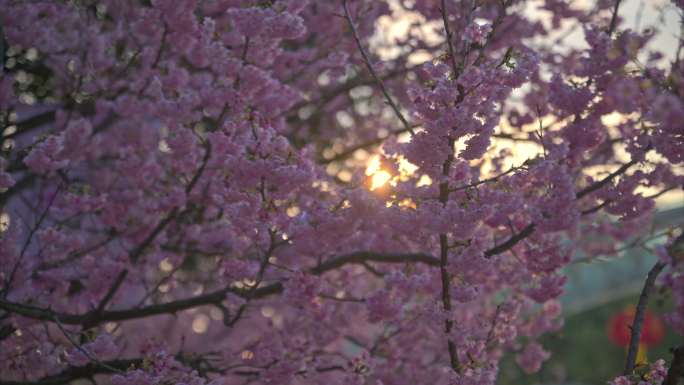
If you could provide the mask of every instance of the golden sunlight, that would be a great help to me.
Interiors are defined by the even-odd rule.
[[[0,216],[0,233],[8,230],[10,225],[10,216],[6,213],[1,213]]]
[[[391,174],[386,171],[382,170],[379,170],[372,175],[371,180],[371,184],[370,189],[371,191],[379,188],[385,185],[392,178]]]
[[[382,187],[386,184],[392,179],[392,175],[387,171],[382,169],[381,161],[380,156],[376,154],[370,157],[368,161],[365,173],[370,179],[370,185],[369,189],[372,191]]]

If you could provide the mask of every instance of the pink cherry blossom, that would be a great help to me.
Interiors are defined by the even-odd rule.
[[[527,11],[523,1],[231,0],[180,0],[26,1],[0,0],[0,125],[0,383],[76,383],[224,385],[241,384],[493,385],[499,380],[502,357],[512,356],[525,373],[538,372],[551,355],[537,340],[564,327],[562,300],[570,264],[618,253],[652,235],[660,200],[683,185],[684,59],[653,44],[664,31],[629,30],[618,1],[602,1],[592,11],[561,0],[537,1],[545,21]],[[684,280],[681,229],[671,229],[652,251],[658,261],[645,288],[671,296],[674,307],[665,317],[669,329],[684,335]],[[639,371],[613,378],[612,385],[661,385],[668,374],[669,356],[651,363],[642,379]],[[387,33],[387,24],[406,27],[406,33]],[[573,44],[561,37],[573,29]],[[409,11],[414,24],[400,20]]]

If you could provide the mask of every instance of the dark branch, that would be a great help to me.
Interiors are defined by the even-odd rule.
[[[381,78],[377,74],[372,66],[371,61],[364,49],[348,8],[347,0],[343,0],[343,6],[345,14],[345,17],[350,28],[356,44],[371,75],[380,88],[387,102],[401,122],[406,130],[413,134],[414,134],[414,130],[403,115],[398,107],[389,94]]]
[[[447,10],[446,9],[446,0],[441,0],[441,8],[440,10],[443,21],[444,31],[445,29],[446,40],[448,51],[448,53],[453,73],[454,78],[458,77],[459,69],[456,61],[454,48],[453,46],[452,35],[451,31],[449,27]]]
[[[497,181],[501,178],[511,173],[521,169],[525,169],[526,167],[524,164],[523,166],[511,167],[506,171],[502,173],[489,178],[480,180],[469,184],[456,187],[450,189],[451,192],[454,192],[476,187],[483,184]]]
[[[638,303],[631,328],[631,335],[625,367],[623,374],[625,375],[629,375],[633,372],[644,320],[649,298],[653,290],[656,278],[667,264],[659,261],[652,268],[648,274],[638,302]]]
[[[609,37],[614,32],[617,24],[617,20],[619,7],[622,0],[615,0],[615,4],[613,10],[609,28],[608,33]]]
[[[245,298],[257,299],[280,293],[284,290],[281,282],[277,282],[251,289],[228,287],[209,293],[185,299],[133,309],[105,311],[98,312],[97,309],[83,314],[73,314],[57,312],[50,309],[16,303],[0,299],[0,309],[29,318],[52,322],[56,320],[67,325],[85,325],[92,327],[104,323],[130,320],[165,314],[172,314],[195,307],[207,305],[219,306],[229,292]],[[311,274],[319,275],[338,268],[348,264],[361,264],[365,262],[404,263],[422,263],[432,266],[440,265],[438,259],[425,253],[401,254],[387,254],[368,252],[357,252],[339,256],[329,260],[309,270]]]
[[[684,345],[681,345],[673,350],[673,359],[669,368],[667,376],[664,381],[662,385],[677,385],[679,381],[684,375]]]
[[[398,135],[409,131],[404,128],[392,132],[385,136],[380,138],[376,138],[350,147],[328,159],[320,159],[319,162],[321,164],[326,164],[338,161],[343,160],[351,156],[357,151],[361,149],[365,149],[382,143],[391,136]]]
[[[423,263],[432,266],[439,266],[439,260],[433,256],[428,254],[422,253],[392,254],[385,254],[363,251],[340,256],[326,261],[310,270],[310,273],[317,275],[323,274],[323,273],[343,266],[347,264],[361,264],[365,262],[400,263]]]
[[[179,210],[177,207],[170,212],[140,244],[129,253],[129,260],[135,264],[144,251],[164,229],[167,226],[174,220],[178,214]],[[211,155],[211,147],[208,141],[206,144],[206,148],[202,163],[187,186],[186,187],[186,194],[190,194],[203,173]]]
[[[531,235],[535,230],[536,225],[531,223],[518,233],[512,236],[506,241],[486,251],[485,252],[485,257],[490,257],[507,251],[514,247],[517,243]],[[615,171],[604,178],[590,185],[576,193],[576,199],[580,199],[585,196],[601,188],[612,181],[616,177],[624,173],[632,166],[639,162],[633,160],[623,165]],[[601,207],[589,209],[581,213],[584,215],[590,214],[598,210],[603,207],[603,203]]]
[[[0,379],[0,385],[57,385],[66,384],[78,379],[82,379],[91,378],[95,375],[100,374],[109,374],[113,373],[113,369],[124,371],[128,369],[132,366],[137,366],[143,363],[143,359],[124,359],[102,362],[107,365],[105,366],[94,363],[78,367],[70,367],[57,374],[45,377],[36,381],[7,381]]]
[[[504,252],[514,247],[517,243],[531,235],[534,231],[536,226],[534,223],[531,223],[518,233],[512,236],[506,241],[484,252],[485,257],[489,258],[490,257]]]
[[[15,132],[11,134],[4,135],[4,139],[10,139],[20,135],[33,129],[44,125],[54,121],[56,114],[56,110],[51,110],[30,117],[16,124],[17,128]]]
[[[4,296],[7,296],[11,288],[15,276],[22,262],[26,252],[34,236],[41,226],[44,221],[47,217],[47,215],[62,187],[60,184],[52,195],[48,203],[34,225],[31,229],[11,272],[2,291]]]
[[[124,269],[116,277],[114,282],[103,298],[100,301],[93,314],[101,314],[104,310],[107,304],[113,297],[118,290],[128,274],[128,270]]]
[[[615,171],[607,176],[601,180],[583,189],[576,193],[576,198],[579,199],[603,187],[607,184],[611,182],[614,178],[622,174],[627,171],[630,167],[637,163],[637,160],[634,159],[629,162],[623,165]]]
[[[232,292],[243,297],[247,295],[247,290],[230,287],[194,297],[146,307],[130,309],[98,312],[94,311],[82,314],[61,313],[46,308],[42,308],[11,302],[4,300],[0,300],[0,309],[29,318],[46,321],[58,321],[63,324],[72,325],[86,325],[92,327],[103,323],[130,320],[164,314],[173,314],[183,310],[205,305],[219,305],[228,292]],[[282,284],[275,283],[253,290],[251,297],[258,298],[282,292]]]
[[[451,277],[447,267],[448,263],[448,255],[449,245],[447,233],[439,233],[440,257],[439,263],[441,282],[441,291],[442,303],[445,313],[449,314],[452,309],[450,289]],[[448,316],[445,320],[445,326],[444,330],[446,338],[450,365],[453,371],[457,373],[461,373],[462,367],[459,360],[457,348],[450,335],[455,322]],[[448,136],[448,147],[453,150],[448,154],[442,166],[442,176],[448,177],[453,162],[455,157],[453,152],[454,144],[454,139]],[[439,184],[439,200],[442,205],[446,206],[448,202],[450,193],[449,188],[448,181],[445,180]]]

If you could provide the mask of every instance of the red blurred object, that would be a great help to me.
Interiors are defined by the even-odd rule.
[[[621,347],[625,347],[629,345],[631,333],[631,326],[634,318],[635,310],[635,306],[630,306],[621,312],[613,316],[608,322],[608,337],[613,343]],[[640,344],[651,347],[658,344],[663,339],[665,332],[664,326],[662,320],[656,315],[651,312],[646,311],[640,340]]]

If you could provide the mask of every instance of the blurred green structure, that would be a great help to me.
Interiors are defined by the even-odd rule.
[[[562,301],[566,318],[564,327],[560,333],[542,338],[543,347],[553,353],[552,358],[546,362],[539,373],[527,376],[517,367],[513,356],[508,357],[501,363],[501,376],[497,384],[504,385],[576,385],[603,384],[621,373],[624,366],[625,350],[611,343],[608,338],[607,327],[609,319],[629,306],[636,304],[647,273],[657,258],[640,246],[625,250],[620,256],[595,258],[590,262],[572,264],[565,269],[568,279]],[[659,212],[656,216],[656,224],[651,233],[656,234],[669,227],[680,227],[684,221],[684,206]],[[684,339],[667,328],[666,336],[660,344],[648,351],[648,359],[653,360],[660,358],[671,359],[670,348],[682,343]],[[656,292],[649,303],[649,310],[656,314],[662,314],[671,310],[670,298],[664,293]],[[651,237],[644,235],[645,245],[653,246],[665,243],[665,236]]]

